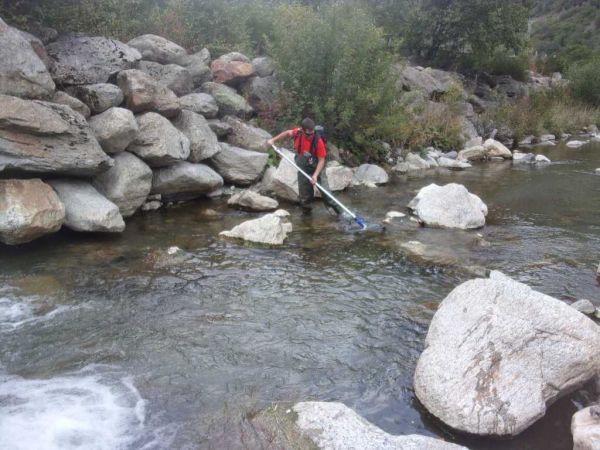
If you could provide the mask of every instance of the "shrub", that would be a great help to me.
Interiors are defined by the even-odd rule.
[[[586,63],[579,63],[575,64],[568,70],[567,77],[570,81],[570,88],[574,97],[593,106],[600,106],[600,57],[597,57]]]

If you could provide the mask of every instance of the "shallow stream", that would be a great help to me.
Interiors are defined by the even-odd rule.
[[[114,236],[76,234],[65,231],[19,248],[0,247],[0,449],[134,449],[261,448],[249,434],[248,417],[273,402],[313,400],[341,401],[389,433],[434,435],[478,449],[531,449],[558,450],[573,448],[569,429],[572,413],[596,399],[592,386],[552,405],[544,418],[513,440],[495,441],[458,435],[442,426],[421,408],[412,391],[412,376],[430,321],[439,303],[453,288],[484,268],[500,270],[540,291],[568,302],[585,297],[600,306],[600,289],[595,275],[600,256],[600,177],[593,173],[600,164],[600,143],[578,149],[546,148],[538,150],[556,162],[548,166],[513,166],[509,163],[487,163],[463,172],[446,171],[393,179],[386,187],[351,189],[340,198],[371,221],[381,221],[389,209],[403,212],[416,191],[428,183],[461,182],[489,206],[487,225],[483,230],[465,232],[423,229],[406,218],[393,220],[385,233],[348,233],[319,206],[309,218],[290,205],[294,230],[283,248],[268,248],[219,239],[218,233],[254,216],[226,208],[225,200],[201,201],[137,216],[128,221],[125,233]],[[402,245],[412,240],[422,243],[420,256],[411,255]],[[179,246],[183,251],[169,256],[168,247]]]

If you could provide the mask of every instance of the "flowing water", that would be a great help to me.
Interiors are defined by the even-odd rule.
[[[133,217],[121,236],[75,234],[65,231],[19,248],[0,247],[0,449],[55,449],[261,448],[248,434],[247,417],[272,403],[310,400],[341,401],[389,433],[434,435],[478,449],[569,449],[572,445],[569,427],[572,413],[596,399],[592,386],[553,404],[544,418],[513,440],[494,441],[455,434],[428,415],[418,403],[412,389],[412,376],[430,321],[440,301],[458,284],[472,277],[477,268],[498,269],[540,291],[566,301],[587,298],[600,305],[596,268],[600,258],[600,177],[593,173],[600,164],[600,145],[594,144],[575,150],[560,147],[542,150],[556,163],[546,167],[513,166],[509,163],[490,163],[465,171],[396,178],[386,187],[353,189],[340,197],[371,221],[380,221],[388,210],[403,211],[416,190],[429,183],[460,182],[489,205],[488,223],[483,230],[465,232],[419,228],[407,218],[394,220],[385,233],[351,233],[331,220],[321,206],[308,218],[291,206],[294,231],[282,248],[270,248],[219,239],[217,233],[253,216],[228,209],[223,200],[197,202]],[[423,243],[421,256],[410,255],[403,245],[410,240]],[[183,251],[168,255],[170,246],[179,246]]]

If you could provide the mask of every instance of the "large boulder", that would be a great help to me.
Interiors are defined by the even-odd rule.
[[[265,145],[267,140],[271,139],[271,134],[264,130],[251,125],[244,122],[238,118],[233,116],[226,116],[223,120],[231,126],[231,131],[227,137],[227,142],[232,145],[246,149],[262,152],[266,152],[267,148]]]
[[[200,87],[203,83],[208,82],[212,80],[212,73],[210,68],[207,63],[197,56],[193,55],[194,56],[190,56],[190,63],[185,67],[190,74],[192,80],[192,84],[194,88]]]
[[[249,185],[260,178],[265,168],[268,158],[268,154],[247,150],[229,145],[225,143],[220,143],[221,149],[218,153],[211,158],[211,163],[227,182],[238,185],[245,186]]]
[[[44,235],[58,231],[64,222],[65,216],[65,208],[52,188],[38,179],[28,180],[0,180],[0,241],[6,244],[13,245],[29,242]]]
[[[511,159],[512,155],[511,151],[505,146],[501,143],[493,139],[487,139],[483,145],[486,151],[486,156],[490,158],[495,157],[501,157],[505,159]]]
[[[146,34],[135,38],[129,41],[128,45],[138,50],[144,60],[156,62],[162,64],[171,64],[186,65],[189,58],[185,49],[178,45],[162,37],[150,34]]]
[[[190,154],[190,143],[189,139],[169,122],[170,121],[157,113],[149,112],[136,117],[139,127],[139,132],[135,140],[128,146],[127,150],[137,155],[152,167],[161,167],[170,165],[180,161],[186,160]]]
[[[352,169],[341,165],[328,165],[325,170],[326,175],[329,187],[332,192],[338,191],[342,191],[348,187],[352,184],[353,176],[354,175]]]
[[[272,59],[268,57],[258,57],[251,60],[255,72],[258,77],[268,77],[273,75],[275,68],[274,63]]]
[[[269,184],[266,188],[280,198],[289,201],[296,202],[299,200],[298,177],[298,171],[290,163],[283,159],[282,158],[276,170],[273,174]],[[294,153],[281,147],[279,150],[289,158],[292,160],[294,159]]]
[[[208,120],[209,126],[217,136],[219,139],[223,139],[232,132],[232,126],[227,123],[221,120],[216,119]]]
[[[150,111],[159,113],[167,117],[173,117],[180,113],[180,108],[177,96],[171,90],[164,86],[142,71],[135,69],[122,71],[118,74],[117,81],[125,97],[127,108],[136,113]]]
[[[9,26],[0,18],[0,94],[12,95],[25,98],[51,98],[55,89],[55,85],[44,63],[35,52],[29,42],[15,29]]]
[[[87,105],[93,114],[99,114],[114,106],[118,106],[123,102],[124,98],[123,93],[119,87],[112,84],[104,83],[67,87],[67,92],[80,100]]]
[[[191,73],[187,69],[175,64],[162,65],[162,64],[150,61],[141,61],[138,66],[139,69],[153,78],[153,79],[167,87],[171,90],[178,96],[182,96],[190,93],[193,89],[193,81]]]
[[[276,200],[259,194],[250,190],[245,190],[231,196],[227,203],[228,205],[251,211],[269,211],[277,209],[279,204]]]
[[[235,227],[231,230],[221,232],[220,235],[226,237],[242,239],[251,242],[272,245],[282,245],[288,233],[292,231],[292,225],[284,222],[283,218],[275,214],[268,214],[257,219],[246,221]]]
[[[202,93],[192,93],[179,98],[180,106],[182,110],[188,110],[201,115],[208,119],[217,117],[218,113],[218,106],[215,99],[210,94]]]
[[[489,279],[478,279],[465,282],[453,290],[440,305],[431,322],[425,343],[425,349],[418,361],[414,378],[415,394],[428,411],[452,428],[473,434],[505,437],[517,435],[544,415],[548,406],[560,397],[568,394],[596,376],[599,367],[600,355],[600,332],[595,323],[563,302],[538,292],[497,272],[492,272]]]
[[[45,48],[45,44],[37,37],[25,31],[16,29],[17,31],[30,45],[35,53],[42,61],[48,70],[51,66],[51,60],[47,53]]]
[[[214,81],[220,83],[224,83],[232,86],[236,86],[250,77],[254,75],[254,68],[252,64],[248,62],[236,61],[230,61],[220,58],[211,62],[211,69]]]
[[[246,100],[236,92],[233,88],[219,83],[207,82],[202,85],[202,90],[207,93],[211,94],[216,100],[221,115],[233,115],[244,118],[252,114],[253,110]]]
[[[46,49],[53,62],[51,69],[52,76],[56,83],[63,85],[70,85],[106,83],[111,76],[123,70],[133,68],[141,58],[140,52],[116,40],[100,37],[90,37],[77,34],[66,34],[60,36],[57,40],[47,45]]]
[[[58,174],[81,176],[92,176],[107,169],[112,165],[112,161],[102,150],[83,116],[64,105],[40,101],[29,101],[9,96],[0,95],[0,171]]]
[[[140,159],[129,152],[122,152],[114,157],[114,167],[96,177],[93,182],[94,187],[102,194],[119,207],[120,214],[124,217],[128,217],[134,214],[141,206],[145,201],[151,189],[153,173],[149,166]]]
[[[65,223],[67,227],[75,231],[94,232],[122,232],[125,228],[125,224],[117,206],[102,195],[87,181],[67,179],[56,179],[48,181],[56,192],[64,205],[66,214]]]
[[[183,110],[177,118],[173,120],[173,125],[189,139],[190,145],[190,154],[188,160],[196,163],[210,158],[220,151],[220,148],[217,137],[211,129],[203,116],[187,110]]]
[[[397,65],[395,68],[398,75],[398,80],[399,84],[404,90],[411,91],[420,91],[429,98],[435,98],[447,92],[453,87],[459,90],[463,97],[466,97],[462,84],[454,74],[436,69],[428,68],[424,68],[416,66],[407,66]]]
[[[50,101],[54,103],[65,105],[70,107],[73,111],[77,112],[86,118],[86,119],[90,117],[91,113],[90,108],[84,103],[80,100],[62,91],[56,91]]]
[[[485,224],[485,217],[488,211],[486,206],[478,196],[470,193],[463,185],[453,183],[443,186],[439,186],[435,184],[431,184],[421,189],[408,205],[413,211],[421,223],[430,227],[467,229],[482,228]]]
[[[180,162],[170,167],[159,169],[155,171],[152,183],[152,194],[161,194],[162,198],[166,200],[188,200],[206,195],[218,189],[223,186],[223,178],[207,165],[201,164],[195,164],[188,162]]]
[[[364,164],[358,167],[354,175],[353,181],[353,185],[371,185],[384,184],[389,181],[389,177],[383,168],[372,164]]]
[[[467,450],[466,448],[455,444],[445,442],[439,439],[418,435],[391,435],[366,420],[350,408],[341,403],[333,402],[301,402],[296,404],[291,408],[294,414],[295,422],[293,428],[301,437],[309,439],[317,449],[400,450]],[[296,448],[308,448],[303,445]],[[292,436],[296,433],[285,433]],[[287,421],[283,420],[277,422],[284,423]]]
[[[583,409],[574,414],[571,423],[571,432],[573,436],[573,450],[598,450],[600,447],[600,405],[594,405]]]
[[[124,151],[135,139],[139,131],[138,124],[132,112],[123,108],[113,107],[98,115],[92,117],[88,120],[89,124],[102,148],[106,153],[113,154]]]
[[[244,95],[248,100],[251,106],[258,111],[272,111],[280,93],[280,84],[274,76],[270,76],[266,77],[254,77],[242,86],[242,91]]]
[[[457,160],[464,161],[476,161],[485,159],[487,154],[486,148],[482,145],[475,145],[475,146],[468,148],[462,150],[458,153]]]

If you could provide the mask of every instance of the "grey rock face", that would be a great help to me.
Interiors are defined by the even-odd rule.
[[[203,115],[207,119],[215,118],[218,113],[218,106],[215,99],[210,94],[202,93],[193,93],[179,98],[179,102],[182,109],[191,111],[195,113]]]
[[[0,94],[12,95],[27,98],[51,98],[55,89],[55,85],[44,63],[34,51],[29,42],[15,29],[9,26],[0,19]]]
[[[397,436],[389,434],[367,421],[342,403],[328,402],[301,402],[293,406],[293,410],[297,415],[296,426],[303,436],[307,437],[320,449],[350,449],[373,450],[466,450],[466,448],[437,439],[418,435]]]
[[[136,113],[150,111],[159,113],[166,117],[173,117],[180,113],[179,101],[175,94],[169,89],[156,81],[144,72],[133,69],[123,71],[119,73],[117,78],[118,84],[125,96],[127,108]]]
[[[540,293],[497,272],[492,272],[489,279],[471,280],[455,288],[442,302],[431,323],[425,343],[425,349],[417,364],[414,381],[416,396],[429,411],[452,428],[479,435],[512,436],[521,432],[544,415],[548,406],[558,398],[572,391],[594,377],[598,370],[600,335],[596,324],[561,301]]]
[[[196,55],[189,56],[189,64],[185,67],[190,74],[192,80],[192,84],[194,88],[200,87],[203,83],[208,82],[212,80],[212,72],[207,62],[206,62],[200,57]]]
[[[272,75],[267,77],[254,77],[242,86],[242,91],[248,100],[251,106],[258,111],[266,111],[273,106],[278,97],[280,90],[279,82]]]
[[[38,179],[28,180],[0,180],[0,241],[6,244],[13,245],[29,242],[44,235],[58,231],[64,222],[65,216],[65,208],[52,188]]]
[[[298,171],[289,163],[282,159],[273,175],[269,186],[266,187],[271,191],[278,197],[293,202],[297,202],[299,198],[298,181]],[[281,147],[279,150],[289,158],[294,161],[294,153]]]
[[[173,121],[173,125],[189,139],[190,145],[190,154],[188,160],[192,162],[200,162],[213,156],[221,150],[216,136],[209,126],[205,118],[201,115],[184,109],[177,118]]]
[[[87,119],[91,116],[91,112],[88,106],[77,98],[73,97],[65,92],[61,91],[56,91],[50,101],[53,103],[56,103],[68,106],[73,110],[79,113]]]
[[[244,122],[238,118],[233,116],[225,116],[224,121],[230,125],[232,130],[227,137],[227,141],[230,145],[261,152],[266,152],[267,148],[265,145],[266,141],[272,137],[271,134],[264,130],[253,126]]]
[[[155,62],[147,61],[141,61],[138,66],[138,69],[151,76],[154,80],[167,87],[171,90],[178,96],[189,94],[193,88],[193,82],[191,73],[187,69],[175,64],[163,65]]]
[[[128,45],[138,50],[141,54],[143,60],[152,61],[162,64],[172,64],[185,65],[188,61],[188,56],[186,50],[180,46],[162,37],[150,34],[146,34],[135,38],[129,41]]]
[[[225,115],[233,115],[244,118],[252,114],[253,110],[246,100],[241,96],[232,88],[222,84],[211,82],[207,82],[202,85],[202,91],[211,94],[215,99],[219,108],[220,114]]]
[[[277,209],[279,205],[277,201],[268,197],[259,194],[250,190],[245,190],[232,196],[227,203],[230,206],[234,206],[243,209],[253,211],[269,211]]]
[[[260,77],[268,77],[274,74],[274,64],[271,58],[267,57],[258,57],[252,60],[252,64],[254,67],[255,73]]]
[[[87,105],[92,113],[97,114],[101,113],[112,107],[118,106],[123,102],[124,98],[123,93],[119,87],[112,84],[104,83],[98,83],[100,84],[85,85],[69,87],[67,88],[67,92],[80,100]]]
[[[359,166],[354,174],[353,185],[370,184],[384,184],[389,181],[389,177],[385,171],[385,170],[378,166],[370,164],[364,164]]]
[[[150,112],[141,115],[137,117],[139,132],[135,140],[128,146],[127,150],[142,158],[146,163],[152,167],[164,167],[187,159],[190,154],[190,143],[188,138],[176,128],[165,118],[157,113]]]
[[[260,178],[263,172],[267,163],[268,157],[267,153],[262,153],[251,151],[221,143],[221,150],[211,158],[211,163],[227,182],[238,185],[245,186],[249,185]]]
[[[35,53],[42,61],[47,69],[49,69],[51,65],[51,60],[46,51],[45,46],[41,40],[35,36],[25,31],[16,29],[17,31],[30,45]]]
[[[472,167],[472,165],[468,163],[454,159],[443,157],[438,158],[438,163],[440,167],[450,168],[457,169],[464,169]]]
[[[511,151],[501,143],[493,139],[487,139],[483,145],[486,151],[486,155],[489,157],[501,157],[505,159],[511,159],[512,155]]]
[[[149,166],[132,154],[127,152],[122,152],[114,157],[114,166],[94,179],[93,184],[98,191],[118,206],[120,212],[123,217],[128,217],[134,214],[141,206],[145,201],[151,189],[153,173]]]
[[[326,167],[326,174],[329,187],[332,192],[342,191],[348,187],[352,184],[353,176],[354,175],[352,169],[344,166],[338,165],[340,166],[330,166]]]
[[[48,181],[56,192],[64,205],[66,213],[65,224],[67,227],[75,231],[94,232],[122,232],[125,228],[125,224],[122,218],[118,207],[103,196],[87,181],[77,180],[58,179]]]
[[[116,40],[100,37],[91,37],[74,34],[62,35],[55,41],[47,45],[46,49],[48,54],[53,60],[51,75],[57,84],[68,85],[106,83],[112,75],[120,71],[134,67],[141,58],[140,52]]]
[[[112,161],[102,150],[84,118],[67,106],[48,102],[24,100],[14,97],[0,95],[0,173],[5,170],[19,172],[58,174],[66,174],[78,176],[92,176],[107,169],[112,165]]]
[[[132,112],[123,108],[113,107],[98,115],[91,117],[88,122],[96,137],[105,152],[111,154],[122,152],[134,141],[137,136],[139,129],[137,122]]]
[[[272,245],[282,245],[288,233],[292,231],[292,227],[290,223],[285,223],[284,219],[274,214],[268,214],[260,218],[244,222],[230,230],[221,232],[220,235],[226,237],[242,239],[251,242]]]
[[[227,123],[223,121],[219,120],[208,120],[209,126],[217,136],[220,139],[224,138],[232,132],[232,126]]]
[[[571,423],[571,432],[573,436],[573,450],[596,450],[600,449],[600,405],[594,405],[583,409],[574,414]]]
[[[187,162],[180,162],[170,167],[155,170],[152,185],[152,194],[161,194],[163,199],[170,200],[174,199],[181,200],[187,200],[203,196],[223,186],[223,178],[208,166],[201,164],[195,164]]]
[[[432,184],[421,189],[415,198],[407,205],[415,214],[421,222],[430,227],[443,228],[473,229],[483,227],[488,210],[486,206],[477,195],[472,194],[461,184],[451,183],[444,186]]]

